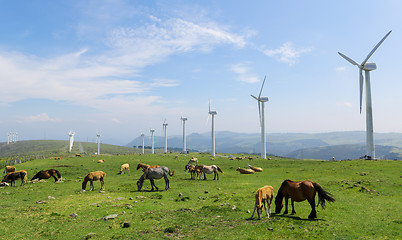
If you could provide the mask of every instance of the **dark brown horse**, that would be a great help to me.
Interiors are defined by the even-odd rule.
[[[48,170],[44,170],[40,171],[35,175],[34,176],[31,180],[32,181],[36,179],[40,180],[43,179],[50,179],[48,178],[53,177],[55,181],[56,182],[61,180],[61,175],[59,171],[55,169],[50,169]],[[56,177],[57,175],[57,179]]]
[[[277,195],[275,199],[276,209],[276,214],[280,213],[280,212],[283,207],[283,198],[285,198],[285,210],[284,214],[288,214],[288,200],[290,197],[292,206],[292,215],[296,213],[294,206],[294,202],[300,202],[306,200],[310,203],[312,210],[308,217],[309,219],[313,219],[317,217],[316,213],[315,204],[315,196],[318,192],[318,202],[317,206],[321,203],[322,208],[325,209],[325,201],[334,202],[335,200],[330,193],[326,192],[319,184],[308,180],[295,182],[291,180],[285,180],[282,184],[278,191]]]
[[[27,180],[27,171],[23,170],[18,171],[9,173],[3,178],[2,182],[11,182],[11,186],[15,185],[15,180],[20,178],[21,180],[21,184],[20,186],[24,185],[24,184]]]

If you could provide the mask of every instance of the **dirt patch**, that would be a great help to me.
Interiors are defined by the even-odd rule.
[[[57,167],[73,167],[69,165],[57,165],[59,166],[54,166]]]

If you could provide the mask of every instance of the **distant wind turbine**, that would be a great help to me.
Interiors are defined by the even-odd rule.
[[[167,128],[168,124],[166,123],[166,119],[163,124],[164,136],[165,144],[164,153],[167,153]]]
[[[100,140],[101,134],[100,136],[99,132],[96,133],[97,139],[98,148],[97,155],[100,155]]]
[[[155,130],[154,129],[150,129],[151,136],[152,148],[152,154],[154,154],[154,134]]]
[[[142,141],[142,154],[144,154],[145,150],[145,146],[144,145],[145,141],[144,140],[145,134],[143,133],[141,133]]]
[[[74,140],[75,131],[74,133],[71,129],[68,134],[69,136],[69,152],[71,152],[73,146]]]
[[[181,117],[182,124],[183,130],[183,153],[186,153],[187,152],[186,147],[186,131],[185,122],[189,119]]]
[[[253,95],[251,95],[252,97],[258,101],[259,116],[261,131],[261,157],[262,159],[266,159],[266,141],[265,128],[264,109],[264,103],[268,101],[268,97],[261,97],[261,94],[263,89],[264,83],[265,85],[266,75],[264,78],[260,92],[258,96],[258,98]]]
[[[360,90],[360,113],[361,115],[362,107],[363,83],[364,78],[362,72],[365,71],[365,80],[366,88],[365,86],[366,108],[366,158],[370,159],[375,159],[375,153],[374,140],[373,127],[372,104],[371,94],[370,75],[370,71],[375,70],[377,67],[375,63],[369,63],[367,62],[377,49],[390,34],[393,31],[389,31],[382,39],[372,50],[361,64],[359,64],[350,58],[343,54],[339,52],[337,53],[349,62],[359,68],[360,82],[359,80]]]
[[[217,112],[215,111],[211,111],[211,104],[209,100],[209,110],[208,114],[211,115],[211,124],[212,122],[211,136],[212,140],[211,145],[211,157],[215,157],[215,133],[214,118],[216,114],[217,116]]]

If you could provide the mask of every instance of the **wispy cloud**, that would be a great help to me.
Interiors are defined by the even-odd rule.
[[[277,49],[267,49],[262,52],[268,56],[273,57],[277,59],[277,60],[288,64],[291,65],[295,64],[303,53],[311,52],[313,48],[305,48],[297,49],[293,46],[292,42],[287,42]]]
[[[43,113],[36,115],[32,116],[28,116],[23,119],[23,122],[58,122],[62,120],[58,119],[54,119],[49,117],[47,113]]]
[[[236,74],[237,75],[236,79],[241,82],[248,83],[255,83],[259,82],[259,79],[255,74],[251,73],[251,71],[250,66],[249,68],[250,63],[240,63],[238,64],[234,64],[229,66],[229,70]]]
[[[337,72],[341,72],[346,70],[346,67],[342,66],[344,67],[338,67],[335,69]]]

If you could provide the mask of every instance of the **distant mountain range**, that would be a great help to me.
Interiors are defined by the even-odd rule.
[[[273,155],[296,158],[306,158],[330,160],[333,156],[336,159],[354,159],[359,158],[365,155],[365,139],[366,135],[364,131],[350,131],[346,132],[314,133],[267,133],[267,148],[268,154]],[[237,153],[260,154],[260,134],[248,134],[223,131],[221,132],[216,132],[216,153]],[[381,159],[402,159],[402,133],[375,133],[376,154],[376,158]],[[194,133],[187,136],[186,140],[187,149],[190,149],[202,152],[208,152],[211,148],[211,138],[210,133]],[[172,136],[168,138],[168,145],[169,149],[182,149],[182,136]],[[164,148],[164,137],[160,136],[155,136],[155,148]],[[142,146],[142,138],[138,137],[126,145],[127,147]],[[151,141],[149,137],[145,139],[145,145],[150,147]]]

